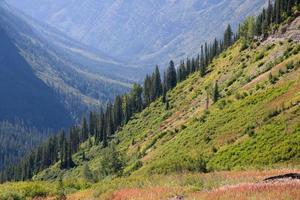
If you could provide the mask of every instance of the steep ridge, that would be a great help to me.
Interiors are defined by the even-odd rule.
[[[91,51],[56,31],[49,28],[34,21],[19,13],[4,2],[1,2],[1,10],[0,25],[14,42],[20,51],[22,55],[33,69],[34,74],[46,83],[49,87],[53,88],[69,112],[74,120],[78,120],[82,113],[90,109],[97,109],[103,105],[108,101],[112,100],[116,94],[122,93],[128,90],[130,86],[129,82],[137,79],[137,73],[132,73],[128,76],[121,76],[118,72],[114,75],[110,75],[106,72],[113,69],[125,75],[118,63],[107,57],[101,58],[96,55],[98,51]],[[138,70],[131,69],[137,72]]]
[[[71,115],[66,110],[53,90],[46,85],[43,81],[36,77],[31,67],[20,54],[20,52],[3,30],[1,28],[0,35],[1,44],[0,49],[1,66],[0,70],[1,92],[2,96],[1,98],[0,121],[6,120],[13,121],[18,119],[26,121],[30,125],[41,128],[44,127],[52,128],[56,129],[62,127],[69,126],[72,121]]]
[[[0,169],[10,164],[15,162],[39,144],[47,136],[41,130],[46,132],[49,130],[57,130],[63,127],[67,127],[74,123],[73,118],[61,101],[53,89],[49,87],[40,79],[35,74],[31,67],[22,56],[19,50],[5,32],[0,27],[0,89],[1,93],[0,104],[0,136],[1,140],[0,147]]]
[[[136,80],[138,76],[138,70],[131,69],[137,73],[132,73],[128,70],[129,75],[124,72],[122,64],[96,50],[92,50],[77,42],[70,39],[54,29],[33,20],[12,8],[4,1],[0,1],[1,58],[0,67],[0,88],[1,94],[0,105],[0,135],[1,139],[0,164],[1,169],[9,164],[14,163],[44,140],[49,134],[77,123],[83,114],[89,110],[98,109],[113,99],[115,95],[129,90],[131,81]],[[115,71],[114,76],[107,72],[111,70]]]

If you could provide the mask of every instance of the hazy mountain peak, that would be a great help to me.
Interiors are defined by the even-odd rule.
[[[47,0],[42,1],[36,0],[9,0],[10,3],[35,18],[51,25],[64,32],[76,40],[99,49],[111,56],[116,57],[125,62],[144,64],[166,63],[168,59],[180,58],[198,53],[199,47],[203,41],[219,36],[224,27],[229,23],[232,23],[234,27],[248,15],[258,11],[263,5],[267,3],[267,0],[247,0],[243,1],[231,0],[150,0],[141,1],[135,0],[130,1],[122,0],[109,0],[105,1],[89,0],[84,1],[76,0],[53,1]]]

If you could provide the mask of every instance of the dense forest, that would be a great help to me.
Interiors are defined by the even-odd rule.
[[[184,81],[191,73],[197,73],[203,77],[210,73],[208,66],[214,58],[234,44],[236,40],[241,40],[243,44],[242,50],[247,48],[251,41],[256,40],[263,40],[271,33],[278,29],[278,25],[284,21],[289,20],[295,17],[294,12],[300,9],[300,0],[276,0],[273,5],[270,1],[267,8],[262,10],[260,14],[254,17],[249,17],[239,27],[236,35],[229,24],[228,25],[221,40],[216,39],[212,42],[206,43],[201,47],[199,55],[194,58],[189,58],[180,62],[178,68],[175,67],[175,63],[171,60],[166,71],[162,76],[157,66],[152,75],[145,76],[144,85],[134,84],[131,92],[120,96],[116,96],[114,102],[107,105],[105,109],[99,112],[90,112],[89,116],[84,116],[80,125],[71,127],[68,132],[62,131],[55,136],[50,137],[46,142],[30,153],[17,165],[9,165],[6,169],[1,172],[1,182],[13,180],[25,180],[30,179],[39,172],[55,163],[59,162],[61,169],[68,169],[74,167],[74,163],[71,156],[78,151],[80,144],[87,141],[92,145],[100,145],[105,149],[118,130],[132,118],[134,114],[140,112],[154,101],[160,98],[165,105],[167,111],[171,105],[166,93],[175,87],[180,82]],[[218,81],[211,88],[207,88],[207,105],[209,105],[209,101],[217,102],[222,97],[218,89]]]
[[[1,122],[0,123],[0,169],[2,169],[9,164],[17,162],[19,157],[20,158],[29,151],[36,147],[40,141],[44,140],[49,134],[41,132],[36,129],[32,128],[27,128],[25,124],[21,121],[18,121],[12,124],[12,123],[5,121]],[[30,140],[27,139],[30,138]]]

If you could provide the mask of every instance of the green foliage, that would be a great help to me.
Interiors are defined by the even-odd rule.
[[[287,70],[291,70],[294,69],[294,63],[293,62],[289,62],[286,66]]]
[[[82,175],[84,179],[88,182],[93,182],[95,181],[95,177],[94,179],[93,174],[89,167],[89,166],[86,162],[83,166],[83,168]]]
[[[265,63],[264,62],[260,62],[258,65],[258,67],[262,67]]]
[[[269,76],[269,80],[271,84],[275,84],[278,80],[279,79],[275,76],[271,74],[273,73],[270,73]]]
[[[161,133],[156,136],[146,145],[142,151],[142,155],[145,155],[147,150],[148,150],[154,146],[158,140],[159,140],[165,136],[168,132],[163,132]]]
[[[124,171],[124,175],[129,175],[133,172],[138,170],[139,169],[143,166],[143,163],[139,160],[137,160],[135,161],[127,167]]]
[[[63,181],[61,177],[60,176],[57,186],[57,200],[62,200],[66,198],[65,193],[65,191]]]
[[[255,126],[254,125],[250,125],[249,127],[248,125],[245,131],[245,135],[246,134],[250,137],[254,136],[255,132]]]
[[[214,86],[213,91],[212,97],[215,104],[218,100],[219,100],[220,96],[218,82],[216,82]]]
[[[227,105],[227,101],[223,99],[219,101],[218,104],[219,109],[223,110],[226,106]]]
[[[260,52],[260,53],[256,55],[255,60],[256,61],[258,61],[264,58],[265,55],[264,52]]]
[[[41,198],[45,197],[48,195],[56,195],[56,191],[52,188],[54,187],[51,183],[41,182],[21,182],[19,183],[8,183],[1,185],[0,186],[0,199],[7,200],[15,199],[18,200],[33,199],[38,197]]]
[[[152,81],[158,76],[149,76],[149,82],[145,82],[144,89],[149,90],[146,96],[141,87],[136,85],[131,93],[124,95],[116,101],[118,105],[109,105],[106,111],[92,117],[102,120],[96,120],[95,135],[97,146],[89,146],[87,141],[82,141],[79,150],[73,152],[73,160],[76,165],[73,169],[66,170],[60,169],[58,164],[38,174],[38,178],[56,179],[61,174],[68,180],[85,178],[82,184],[76,185],[69,184],[69,190],[89,187],[91,175],[97,176],[100,185],[107,180],[114,180],[115,176],[146,177],[150,174],[160,173],[165,174],[177,172],[206,172],[212,170],[229,170],[239,168],[270,166],[292,162],[299,163],[299,146],[298,142],[299,128],[299,100],[298,73],[295,69],[298,64],[299,57],[298,53],[274,59],[274,55],[282,54],[284,48],[288,47],[289,43],[285,42],[265,46],[253,43],[259,35],[249,27],[253,26],[251,18],[247,26],[247,37],[252,42],[246,41],[251,48],[241,54],[240,50],[242,39],[222,53],[224,47],[218,43],[217,52],[209,51],[213,47],[206,44],[202,46],[202,52],[197,59],[188,59],[186,63],[182,62],[180,70],[174,70],[174,63],[170,63],[170,68],[162,85],[162,99],[152,97],[156,90]],[[293,74],[285,72],[285,76],[280,76],[282,80],[276,84],[279,76],[272,75],[268,70],[282,68],[287,62],[286,69]],[[122,107],[122,119],[116,125],[115,114],[119,112]],[[278,104],[287,101],[292,101],[289,106],[277,108]],[[83,126],[78,129],[74,129],[85,135]],[[209,57],[212,52],[216,55],[223,53],[218,57]],[[115,187],[106,182],[104,188]],[[82,159],[81,152],[86,152],[86,159]],[[265,76],[265,72],[270,73],[269,78]],[[68,187],[65,180],[63,188]],[[223,90],[225,95],[220,99]],[[145,97],[150,98],[145,103]],[[210,99],[216,103],[211,104]],[[258,68],[259,63],[264,63]],[[288,65],[293,62],[293,67]]]
[[[246,40],[242,40],[242,43],[240,49],[241,52],[244,51],[249,48],[248,44],[244,41]]]
[[[121,155],[121,153],[117,151],[116,147],[113,145],[107,148],[102,151],[103,154],[99,164],[99,171],[100,177],[110,176],[115,175],[121,175],[123,172],[124,164],[125,166],[125,161],[123,155]]]
[[[231,46],[231,45],[233,42],[233,33],[230,25],[228,25],[225,31],[224,36],[224,40],[223,38],[224,44],[224,48],[226,49]]]

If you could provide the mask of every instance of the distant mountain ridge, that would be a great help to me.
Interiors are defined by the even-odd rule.
[[[65,36],[61,33],[50,27],[39,23],[20,13],[3,1],[0,1],[0,26],[12,45],[16,47],[15,51],[18,51],[19,56],[24,58],[28,65],[28,70],[31,70],[34,76],[43,82],[48,88],[54,92],[58,99],[68,111],[71,115],[73,120],[78,120],[85,111],[94,109],[98,109],[107,102],[113,99],[116,94],[122,93],[130,88],[130,83],[139,78],[138,73],[145,73],[128,66],[126,72],[124,71],[125,67],[113,59],[105,55],[97,50],[93,50]],[[23,120],[23,116],[16,115],[16,118]],[[37,121],[36,125],[41,126]],[[49,128],[47,125],[42,127]]]
[[[0,89],[1,93],[0,104],[1,104],[0,111],[0,121],[7,120],[13,121],[17,119],[22,119],[26,120],[28,124],[38,127],[59,128],[67,126],[71,124],[72,120],[71,116],[60,102],[54,91],[50,88],[41,80],[35,76],[30,66],[20,54],[18,49],[14,45],[11,40],[1,28],[0,30]]]
[[[90,110],[98,110],[116,95],[129,90],[131,82],[136,81],[142,72],[131,66],[126,66],[98,50],[86,46],[66,36],[59,31],[45,24],[38,22],[15,9],[2,0],[0,4],[0,89],[1,96],[0,101],[0,170],[10,163],[14,163],[26,153],[39,144],[48,136],[59,130],[68,128],[75,123],[78,123],[82,116]]]
[[[132,1],[122,0],[117,1],[113,0],[102,1],[94,0],[89,0],[85,1],[75,0],[54,1],[48,0],[41,1],[37,0],[8,0],[8,2],[35,18],[51,25],[66,33],[76,40],[98,49],[125,62],[137,65],[141,67],[150,65],[167,63],[171,59],[178,59],[193,55],[199,52],[200,46],[204,41],[208,41],[213,39],[213,37],[221,36],[221,32],[228,23],[232,23],[234,27],[247,16],[259,11],[269,0],[247,0],[243,1],[237,0],[150,0],[143,1],[133,0]]]

